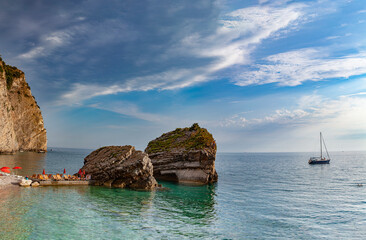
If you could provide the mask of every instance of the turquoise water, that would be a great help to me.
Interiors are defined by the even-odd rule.
[[[220,180],[217,184],[209,186],[187,186],[161,182],[169,191],[145,192],[84,186],[75,187],[9,188],[0,190],[0,239],[366,239],[366,152],[338,152],[332,154],[331,165],[308,165],[307,160],[312,153],[258,153],[218,154],[216,164]],[[7,165],[11,167],[18,165],[24,167],[22,174],[40,173],[44,167],[48,173],[62,172],[65,167],[69,173],[75,172],[83,165],[83,159],[91,150],[55,149],[47,154],[23,153],[13,156],[0,156],[0,166]],[[357,183],[363,183],[364,187],[358,187]]]

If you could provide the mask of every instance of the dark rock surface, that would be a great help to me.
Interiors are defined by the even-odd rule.
[[[154,167],[154,177],[159,180],[171,181],[185,183],[206,184],[216,182],[218,178],[215,168],[216,148],[216,144],[214,139],[208,131],[197,124],[193,124],[190,128],[177,128],[176,130],[166,133],[150,142],[145,150],[151,160]]]
[[[125,146],[111,146],[99,148],[88,155],[84,160],[84,165],[81,171],[85,170],[86,174],[91,174],[91,178],[96,185],[100,185],[141,190],[152,190],[157,187],[157,183],[153,175],[153,166],[147,154],[140,151],[136,151],[134,147],[129,145]]]

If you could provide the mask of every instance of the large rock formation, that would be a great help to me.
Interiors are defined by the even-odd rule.
[[[0,153],[11,153],[19,150],[30,151],[47,151],[47,139],[42,116],[40,109],[31,93],[30,88],[25,79],[24,73],[15,67],[10,66],[5,64],[0,57]]]
[[[81,170],[86,172],[87,174],[91,174],[91,178],[96,185],[101,185],[142,190],[151,190],[157,187],[157,183],[153,175],[153,166],[147,154],[140,151],[136,151],[134,147],[128,145],[126,146],[111,146],[99,148],[88,155],[84,160],[84,165]]]
[[[196,122],[189,128],[178,128],[175,130],[164,134],[149,143],[145,151],[149,156],[154,167],[154,177],[159,180],[173,181],[177,182],[206,184],[209,183],[216,182],[218,177],[215,167],[216,147],[215,141],[211,134],[205,129],[200,127]]]

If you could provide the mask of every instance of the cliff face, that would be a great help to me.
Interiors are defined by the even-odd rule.
[[[19,150],[30,151],[47,151],[47,142],[46,131],[40,109],[31,93],[30,88],[25,79],[24,73],[16,68],[5,64],[0,57],[0,153],[11,153]]]
[[[218,177],[215,167],[216,149],[216,144],[214,139],[208,131],[197,124],[193,124],[190,128],[177,128],[176,130],[166,133],[152,141],[150,141],[145,151],[149,156],[153,164],[154,176],[157,180],[173,181],[177,182],[205,184],[215,182],[217,181]]]

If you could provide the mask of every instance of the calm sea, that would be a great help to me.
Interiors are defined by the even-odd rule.
[[[0,190],[0,239],[366,239],[366,152],[336,152],[331,154],[332,160],[330,165],[308,165],[307,160],[313,153],[246,153],[218,154],[216,164],[219,180],[217,184],[209,186],[187,186],[161,182],[170,190],[158,192],[145,192],[84,186],[80,187],[55,187],[23,188],[15,187]],[[0,156],[0,166],[22,166],[21,174],[41,173],[44,168],[47,173],[63,172],[64,167],[69,174],[76,172],[83,164],[83,158],[91,151],[78,149],[54,149],[46,154],[28,153]]]

